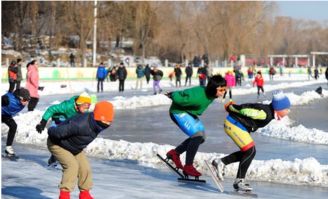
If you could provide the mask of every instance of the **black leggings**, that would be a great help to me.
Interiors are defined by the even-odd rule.
[[[10,116],[6,116],[2,115],[1,121],[6,124],[9,128],[9,130],[7,138],[6,146],[12,146],[13,141],[16,133],[17,127],[17,125],[14,119]]]
[[[122,92],[124,91],[124,81],[126,80],[119,80],[119,91]]]
[[[99,91],[103,92],[103,83],[104,79],[98,79],[97,88],[97,92],[101,92]]]
[[[232,99],[232,93],[231,89],[227,89],[229,90],[229,99]],[[223,97],[223,99],[225,99],[227,92],[226,90]]]
[[[264,92],[263,86],[257,86],[258,90],[258,92],[257,92],[259,96],[260,94],[260,90],[261,90],[263,94]]]
[[[222,162],[226,165],[236,162],[240,162],[237,174],[237,178],[245,178],[247,171],[250,165],[256,154],[256,150],[254,145],[253,147],[244,152],[240,151],[235,152],[223,158],[222,157]]]
[[[29,102],[27,108],[28,106],[28,111],[33,111],[37,105],[39,100],[39,98],[31,97],[30,101]]]

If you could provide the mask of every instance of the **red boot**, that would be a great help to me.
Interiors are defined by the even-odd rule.
[[[70,192],[61,190],[60,191],[59,199],[70,199]]]
[[[183,172],[185,175],[198,177],[202,175],[202,174],[195,169],[193,165],[185,165],[183,169]]]
[[[171,150],[166,154],[167,156],[167,158],[171,159],[174,163],[177,169],[183,169],[183,165],[182,164],[178,153],[173,149]]]
[[[82,190],[84,191],[80,191],[79,198],[80,199],[94,199],[90,194],[88,190]]]

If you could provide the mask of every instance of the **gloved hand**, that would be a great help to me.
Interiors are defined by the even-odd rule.
[[[235,102],[231,100],[225,104],[224,107],[227,112],[228,110],[229,106],[233,104],[235,104]]]
[[[174,92],[166,92],[164,95],[171,99],[172,97],[172,93]]]
[[[36,131],[41,134],[45,127],[47,122],[46,120],[42,119],[39,124],[36,125]]]

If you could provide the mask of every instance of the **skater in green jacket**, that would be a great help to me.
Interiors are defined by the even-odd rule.
[[[172,104],[170,108],[170,116],[173,122],[189,137],[174,149],[171,150],[166,154],[168,158],[173,161],[177,169],[182,169],[184,174],[186,175],[198,177],[202,174],[194,168],[193,164],[194,158],[198,150],[200,144],[202,144],[205,140],[205,129],[203,124],[198,117],[203,113],[214,100],[215,98],[222,97],[226,90],[226,82],[224,78],[220,75],[216,75],[211,78],[206,87],[202,86],[197,86],[189,89],[167,93],[167,96],[172,99]],[[183,166],[180,160],[180,154],[184,153],[186,150],[186,157],[185,166]]]
[[[85,92],[84,92],[79,96],[74,96],[68,100],[66,100],[59,104],[53,105],[47,108],[47,109],[43,115],[41,120],[39,124],[36,125],[36,128],[37,132],[41,134],[42,132],[45,128],[47,123],[50,118],[52,119],[52,123],[51,126],[56,126],[61,123],[70,118],[80,113],[83,113],[88,111],[91,104],[91,97]],[[56,159],[52,156],[51,156],[48,161],[49,166],[55,163]]]

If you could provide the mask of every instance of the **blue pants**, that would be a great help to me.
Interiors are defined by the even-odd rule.
[[[205,132],[205,130],[204,126],[198,117],[190,115],[191,114],[185,113],[180,113],[178,114],[170,113],[170,116],[171,118],[178,126],[184,133],[190,137],[199,132]]]

